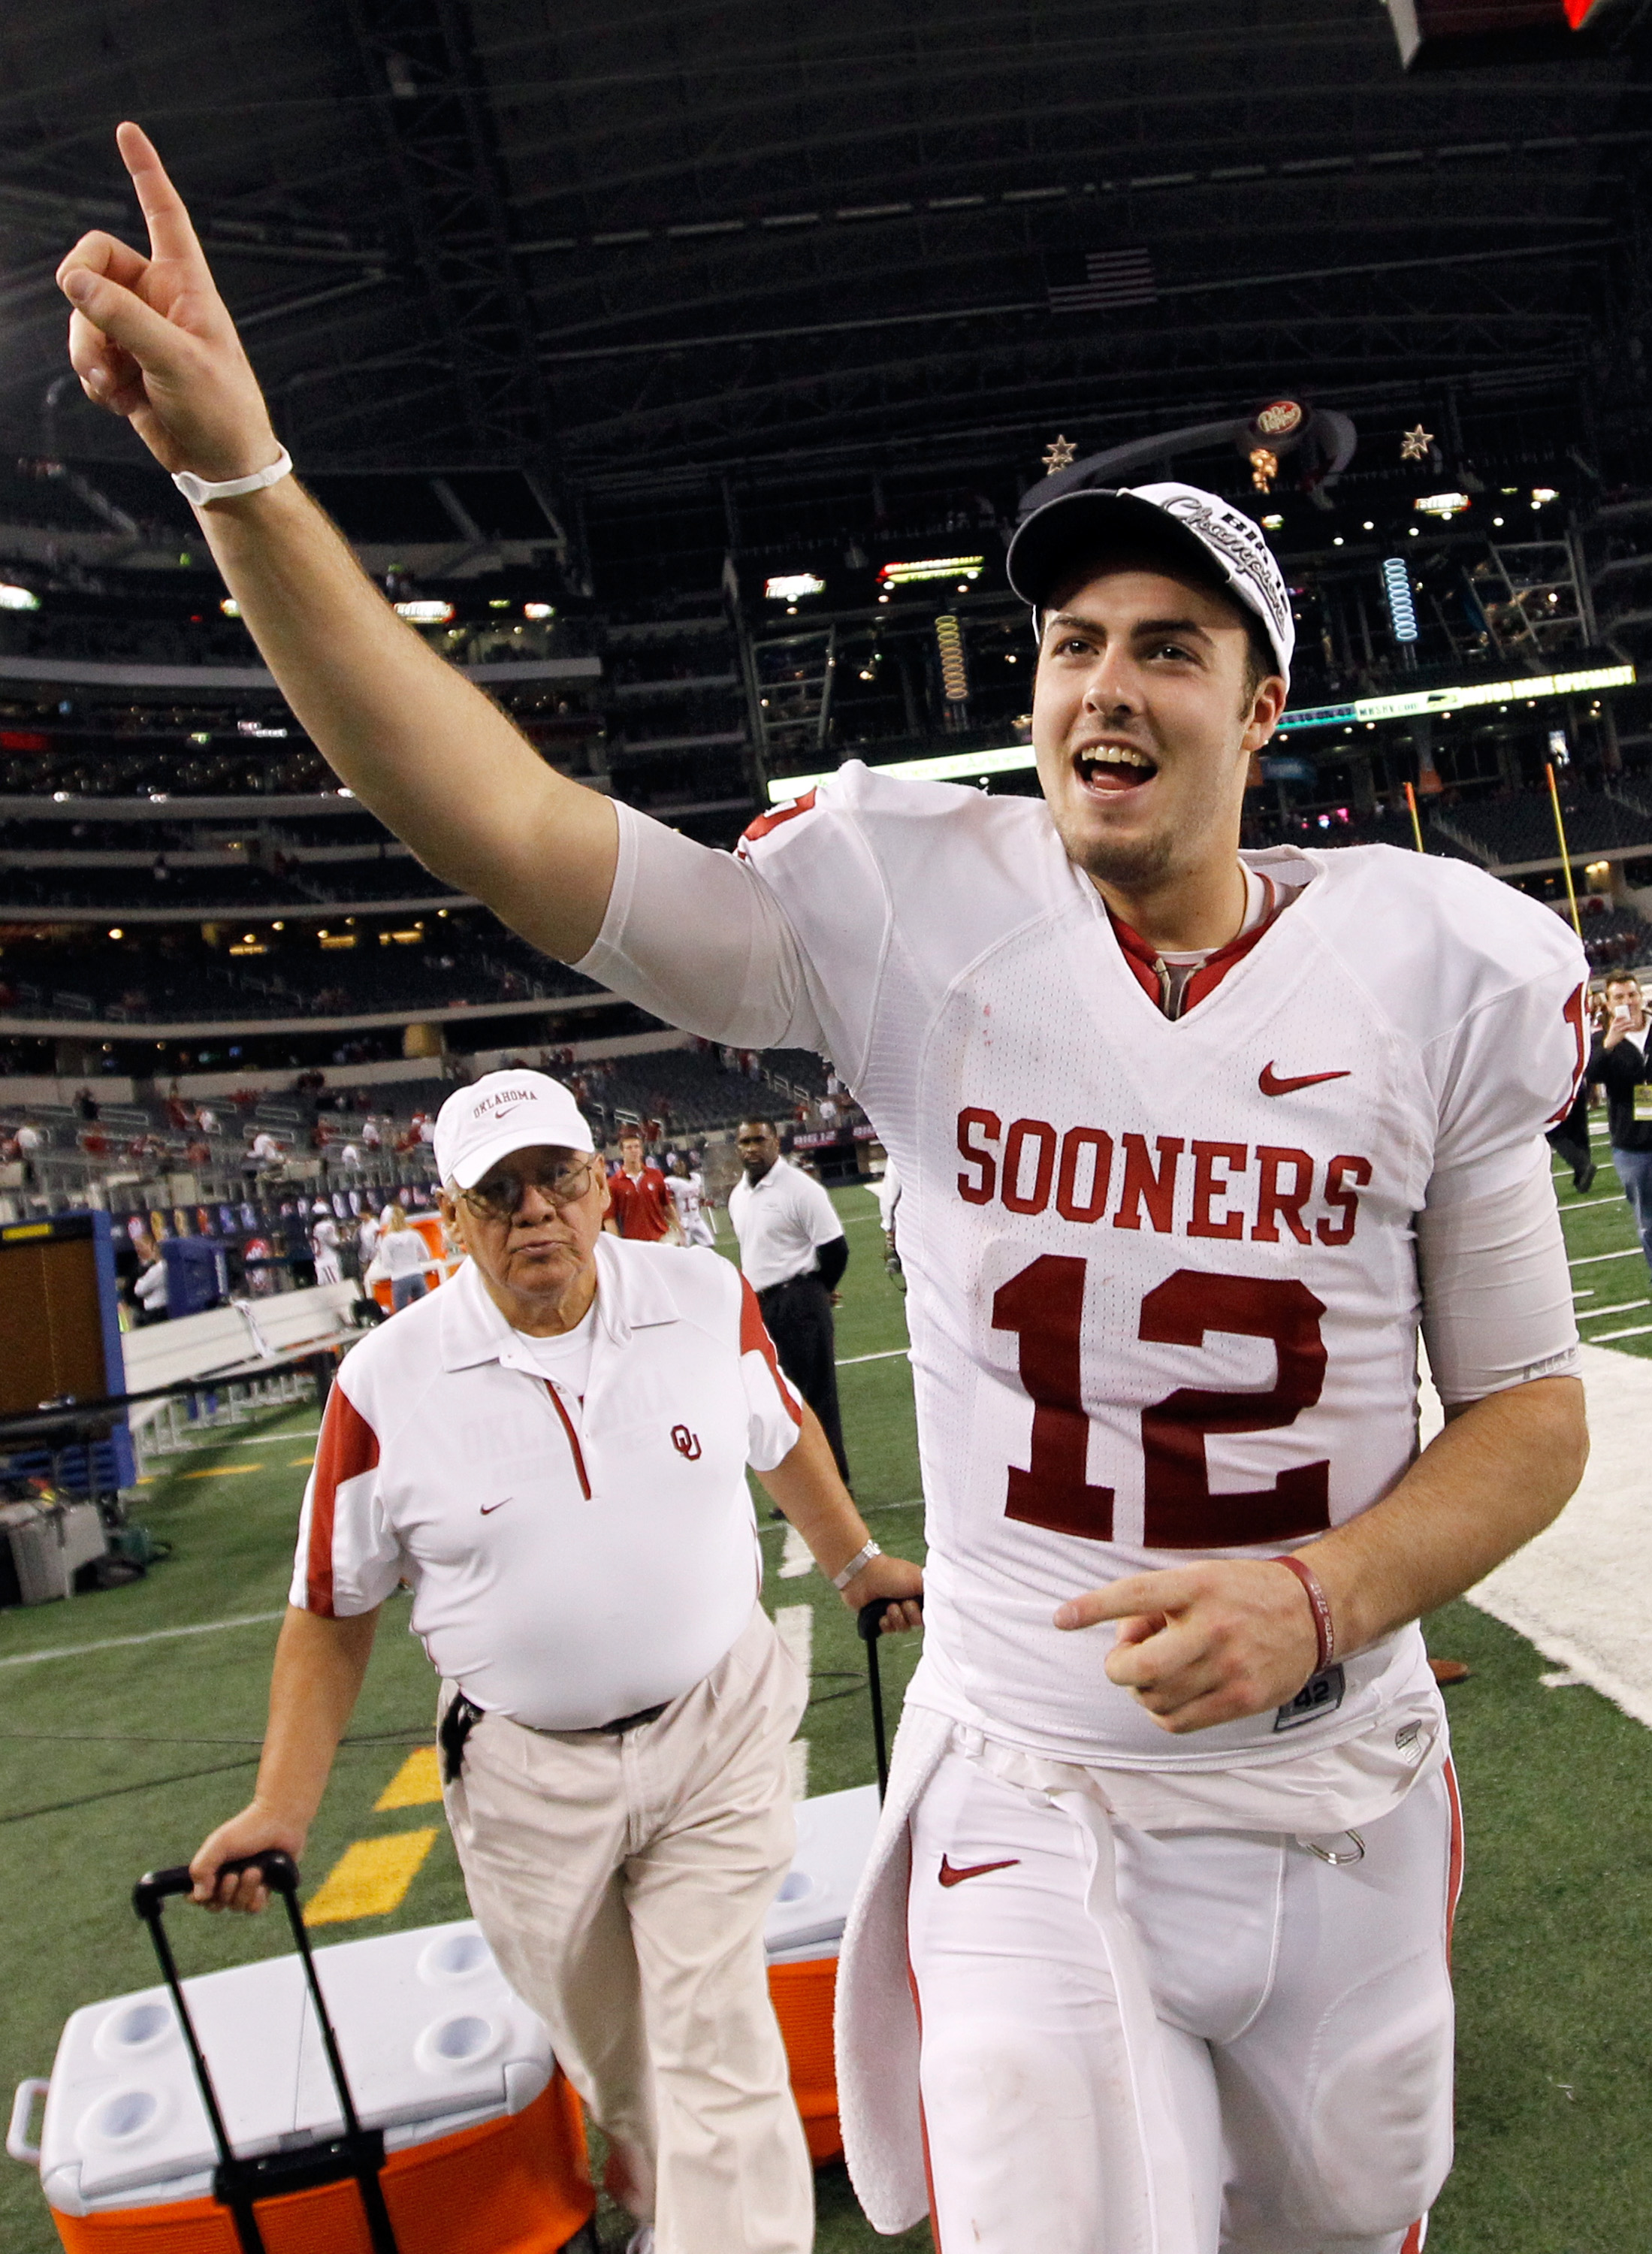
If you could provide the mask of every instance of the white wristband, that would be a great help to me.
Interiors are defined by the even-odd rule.
[[[204,506],[216,500],[236,498],[271,486],[290,473],[294,467],[291,457],[284,445],[276,461],[261,472],[242,478],[213,483],[187,472],[173,473],[172,483],[193,506]]]
[[[875,1558],[884,1554],[875,1540],[869,1540],[832,1578],[834,1587],[841,1592]]]

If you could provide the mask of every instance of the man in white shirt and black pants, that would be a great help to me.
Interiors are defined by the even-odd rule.
[[[549,2025],[557,2060],[610,2140],[609,2186],[640,2219],[632,2253],[808,2254],[813,2237],[812,2175],[765,1975],[763,1920],[794,1848],[787,1754],[808,1688],[757,1600],[762,1574],[746,1474],[749,1463],[850,1606],[917,1596],[918,1569],[879,1552],[835,1474],[817,1424],[781,1376],[750,1287],[715,1253],[618,1240],[603,1230],[609,1186],[588,1125],[566,1088],[531,1070],[490,1074],[444,1104],[435,1137],[444,1217],[470,1255],[449,1282],[352,1350],[331,1393],[307,1494],[255,1799],[208,1838],[194,1858],[195,1899],[212,1907],[262,1908],[258,1871],[224,1875],[225,1862],[276,1846],[299,1856],[368,1665],[378,1613],[403,1578],[413,1587],[411,1623],[440,1676],[445,1804],[473,1911],[507,1978]],[[917,1625],[915,1603],[894,1601],[888,1625]]]
[[[728,1212],[739,1247],[741,1268],[757,1298],[784,1372],[798,1388],[822,1425],[840,1474],[847,1484],[849,1469],[842,1433],[836,1377],[836,1347],[832,1296],[847,1264],[848,1247],[842,1224],[822,1186],[781,1157],[777,1129],[772,1120],[754,1118],[741,1122],[736,1138],[745,1172],[729,1196]]]

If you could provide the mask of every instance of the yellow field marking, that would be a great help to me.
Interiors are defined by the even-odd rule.
[[[290,1460],[289,1467],[308,1467],[313,1466],[315,1460],[314,1455],[311,1455],[298,1459]]]
[[[437,1748],[432,1746],[419,1746],[410,1754],[374,1804],[375,1812],[440,1802],[443,1796]]]
[[[256,1464],[233,1464],[209,1468],[185,1471],[176,1475],[185,1480],[200,1480],[214,1479],[219,1477],[256,1474],[263,1467]]]
[[[398,1908],[439,1833],[434,1827],[354,1842],[346,1849],[303,1914],[308,1926],[390,1914]]]

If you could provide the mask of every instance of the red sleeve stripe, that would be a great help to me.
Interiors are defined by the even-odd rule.
[[[752,1352],[760,1353],[766,1362],[788,1414],[801,1429],[802,1410],[780,1369],[774,1346],[765,1326],[755,1294],[746,1278],[741,1277],[741,1309],[740,1350],[742,1356]]]
[[[376,1467],[381,1458],[377,1434],[352,1403],[340,1382],[335,1382],[330,1394],[319,1438],[312,1475],[312,1508],[306,1567],[306,1609],[326,1617],[334,1617],[333,1560],[336,1492],[341,1484]]]

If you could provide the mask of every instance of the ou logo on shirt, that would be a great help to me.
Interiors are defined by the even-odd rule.
[[[670,1436],[672,1444],[680,1454],[690,1461],[698,1460],[703,1453],[701,1440],[683,1424],[679,1424],[672,1428]]]

